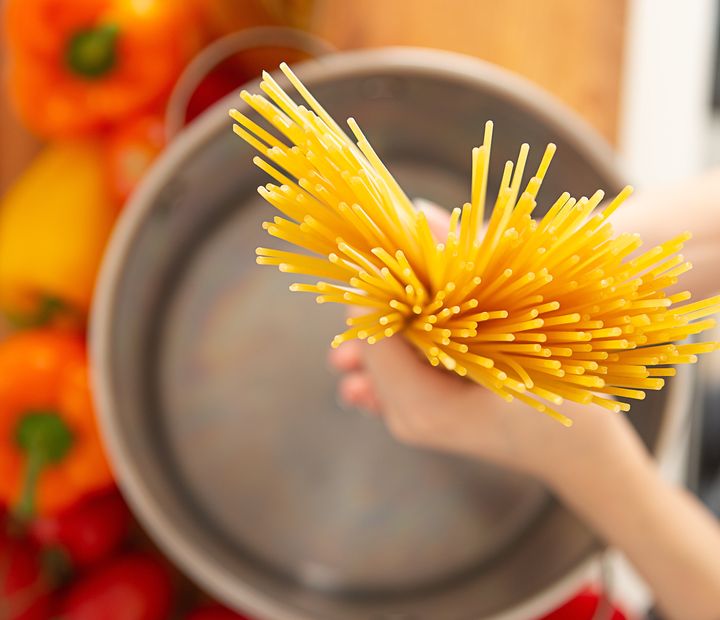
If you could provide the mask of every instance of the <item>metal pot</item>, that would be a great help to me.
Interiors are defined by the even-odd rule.
[[[254,189],[267,179],[250,164],[251,149],[232,134],[226,109],[243,105],[235,97],[219,103],[180,135],[148,175],[121,218],[102,268],[92,323],[94,381],[103,430],[120,484],[136,513],[158,544],[198,583],[229,604],[263,618],[283,620],[454,620],[536,617],[574,589],[602,547],[585,526],[534,482],[491,466],[400,446],[389,438],[380,421],[337,408],[334,378],[325,366],[326,345],[342,324],[341,310],[318,307],[307,297],[289,294],[284,276],[254,265],[254,248],[265,240],[259,223],[272,215]],[[601,187],[612,193],[622,186],[606,145],[573,114],[532,85],[493,66],[458,55],[425,50],[387,49],[333,55],[296,67],[299,76],[338,120],[354,116],[408,194],[453,207],[467,200],[469,189],[471,148],[480,142],[485,119],[496,121],[490,187],[497,187],[504,160],[514,158],[522,141],[535,149],[528,168],[536,164],[546,143],[553,140],[559,149],[538,201],[547,206],[564,190],[584,196]],[[688,376],[685,372],[663,392],[635,405],[631,416],[646,444],[660,450],[663,434],[688,406]]]

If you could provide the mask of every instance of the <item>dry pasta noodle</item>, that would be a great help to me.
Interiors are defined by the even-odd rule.
[[[638,255],[639,235],[614,235],[608,219],[632,191],[628,186],[604,207],[602,190],[577,200],[564,192],[540,219],[532,218],[539,189],[556,148],[548,144],[540,164],[523,189],[522,183],[529,147],[523,143],[516,162],[507,162],[487,226],[483,226],[493,125],[486,123],[483,143],[472,151],[471,201],[452,211],[447,237],[437,243],[423,213],[416,210],[352,118],[347,123],[356,141],[350,139],[285,64],[280,67],[305,102],[298,106],[267,72],[260,86],[265,96],[242,91],[240,97],[268,123],[264,128],[237,110],[230,110],[235,132],[260,153],[253,161],[273,179],[258,192],[282,214],[263,225],[270,235],[297,246],[298,252],[258,247],[257,263],[277,266],[281,271],[318,277],[317,284],[291,284],[290,290],[315,293],[318,303],[333,302],[361,306],[367,313],[347,320],[347,330],[335,337],[333,347],[356,337],[371,343],[402,333],[431,363],[471,379],[509,401],[515,398],[569,426],[572,422],[554,408],[565,400],[596,404],[613,411],[629,411],[630,405],[622,399],[644,399],[646,390],[660,390],[676,364],[694,363],[699,355],[719,348],[717,343],[673,344],[716,324],[710,316],[720,310],[720,296],[689,303],[690,293],[665,294],[691,266],[678,253],[690,236],[687,232]]]

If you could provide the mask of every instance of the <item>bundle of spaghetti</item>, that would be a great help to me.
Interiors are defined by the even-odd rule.
[[[473,150],[470,202],[452,210],[447,236],[437,242],[423,212],[417,210],[377,155],[353,118],[347,121],[356,141],[352,141],[285,64],[280,67],[305,102],[299,106],[267,72],[260,86],[265,96],[242,91],[241,98],[268,123],[265,128],[237,110],[231,110],[235,132],[259,152],[253,161],[274,180],[257,191],[282,214],[263,225],[270,235],[296,246],[298,251],[257,248],[257,263],[277,266],[282,272],[314,276],[317,283],[292,283],[290,290],[314,293],[318,303],[334,302],[361,307],[366,313],[347,319],[347,329],[333,340],[333,347],[356,337],[371,344],[400,333],[433,364],[471,379],[508,401],[516,398],[568,425],[572,422],[554,408],[565,400],[593,403],[614,411],[629,411],[628,399],[644,399],[646,390],[662,389],[666,377],[675,375],[674,365],[696,362],[697,355],[719,348],[717,342],[676,344],[715,325],[710,316],[720,310],[720,296],[690,303],[690,292],[666,293],[691,266],[679,253],[690,236],[687,232],[643,253],[636,252],[642,243],[637,234],[614,235],[609,218],[631,192],[630,186],[605,205],[603,191],[577,199],[564,192],[541,218],[532,218],[538,192],[556,148],[550,143],[530,180],[522,187],[529,146],[523,143],[516,162],[506,162],[494,207],[483,225],[493,124],[486,123],[483,144]]]

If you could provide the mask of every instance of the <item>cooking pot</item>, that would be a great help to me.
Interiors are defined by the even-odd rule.
[[[589,530],[536,482],[490,465],[398,445],[379,420],[336,405],[336,380],[325,361],[328,342],[342,328],[342,308],[316,305],[311,296],[289,294],[287,276],[255,265],[255,247],[267,243],[260,223],[274,215],[255,190],[268,179],[251,164],[252,149],[233,134],[227,109],[247,109],[236,95],[218,103],[179,135],[152,169],[122,215],[102,266],[92,318],[91,340],[94,384],[102,428],[120,485],[137,516],[164,551],[196,582],[233,607],[272,620],[460,620],[536,618],[576,589],[603,547]],[[409,49],[379,49],[326,56],[295,67],[298,75],[338,122],[353,116],[409,195],[454,208],[469,199],[471,148],[481,142],[485,120],[495,121],[489,188],[497,187],[505,160],[515,158],[522,141],[531,145],[529,170],[536,166],[547,142],[556,142],[558,151],[539,196],[539,214],[563,191],[589,196],[599,187],[612,194],[624,185],[607,145],[574,114],[529,82],[484,62],[445,52]],[[688,409],[690,375],[685,370],[663,391],[635,404],[629,415],[646,444],[660,457],[669,432]]]

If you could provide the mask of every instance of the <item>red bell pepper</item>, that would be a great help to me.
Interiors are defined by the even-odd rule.
[[[596,613],[601,600],[599,594],[595,591],[591,589],[586,589],[577,595],[561,607],[540,619],[541,620],[592,620],[596,617]],[[609,620],[627,620],[626,616],[617,609],[611,609],[603,616]]]

